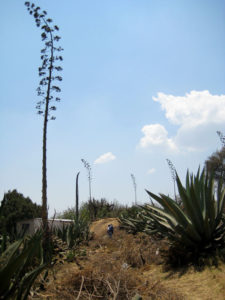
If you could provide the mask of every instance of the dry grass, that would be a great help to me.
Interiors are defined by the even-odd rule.
[[[172,288],[177,291],[178,295],[181,292],[186,300],[209,300],[213,299],[224,300],[225,298],[225,265],[221,264],[218,269],[214,267],[206,268],[200,272],[196,272],[195,268],[191,268],[187,270],[184,270],[184,273],[180,272],[163,272],[162,268],[154,266],[143,272],[143,278],[148,279],[154,278],[159,281],[163,283],[164,287],[168,288]]]
[[[167,247],[166,243],[151,239],[143,234],[129,235],[118,228],[118,222],[114,219],[109,219],[96,222],[92,225],[92,229],[95,233],[95,239],[91,241],[86,249],[87,256],[78,258],[80,267],[75,263],[67,263],[55,267],[55,277],[50,275],[50,280],[46,285],[46,291],[40,291],[31,298],[36,299],[66,299],[70,300],[74,299],[81,300],[91,299],[95,300],[100,299],[104,300],[111,299],[123,300],[127,299],[130,300],[137,293],[141,294],[144,300],[156,299],[169,300],[177,300],[186,299],[197,300],[224,299],[225,289],[225,265],[223,264],[218,268],[207,268],[201,272],[197,272],[193,269],[185,270],[180,270],[180,272],[167,272],[163,271],[162,258],[158,253],[158,249]],[[115,231],[113,238],[110,240],[106,234],[107,223],[114,223]]]
[[[75,299],[85,300],[90,299],[96,300],[101,299],[105,300],[110,299],[120,300],[131,299],[137,293],[141,294],[145,300],[150,299],[180,300],[184,298],[176,292],[172,289],[174,288],[166,287],[158,280],[144,278],[142,273],[140,273],[138,269],[126,269],[118,268],[118,264],[110,264],[107,262],[99,261],[99,265],[94,267],[93,265],[87,266],[82,270],[80,270],[73,268],[69,265],[65,265],[58,273],[55,280],[48,284],[45,292],[39,292],[36,296],[37,299],[66,299],[70,300]]]
[[[163,264],[163,259],[160,254],[160,250],[165,249],[168,247],[167,243],[164,241],[160,241],[141,233],[134,236],[132,235],[125,235],[121,244],[120,250],[120,254],[123,258],[130,266],[135,268],[139,268],[147,264]]]

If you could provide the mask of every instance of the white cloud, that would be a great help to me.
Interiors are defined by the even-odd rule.
[[[157,97],[153,97],[153,100],[160,103],[162,108],[165,112],[166,117],[172,124],[179,125],[187,127],[195,127],[209,122],[218,124],[220,123],[224,123],[225,117],[225,95],[212,95],[206,90],[204,91],[192,91],[184,96],[179,96],[167,95],[162,93],[158,93]]]
[[[99,164],[106,163],[108,162],[116,159],[116,156],[111,153],[112,152],[108,152],[102,155],[94,161],[94,164]]]
[[[156,169],[155,171],[155,168],[152,168],[148,170],[147,174],[151,174],[155,173]]]
[[[169,95],[162,93],[158,93],[157,97],[153,97],[154,101],[159,103],[166,117],[171,124],[178,126],[176,134],[172,137],[170,137],[165,127],[160,124],[147,124],[142,129],[144,136],[140,141],[140,146],[143,148],[162,145],[167,147],[167,149],[174,150],[178,150],[194,151],[201,150],[207,147],[216,135],[216,130],[224,130],[225,126],[225,95],[212,95],[209,91],[205,90],[206,91],[192,91],[184,96],[179,96]]]
[[[150,125],[145,125],[142,129],[144,136],[140,141],[140,145],[142,148],[146,148],[149,146],[166,146],[173,150],[177,149],[172,139],[170,138],[168,138],[168,133],[166,129],[162,125],[158,124],[152,124]]]

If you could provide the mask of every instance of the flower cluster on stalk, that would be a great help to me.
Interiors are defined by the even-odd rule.
[[[53,25],[52,19],[47,18],[47,13],[45,10],[41,11],[40,7],[36,6],[32,3],[28,2],[25,2],[28,12],[34,17],[37,27],[40,27],[42,31],[41,36],[42,40],[44,43],[44,47],[41,51],[41,66],[38,68],[40,80],[39,85],[37,89],[37,95],[43,99],[38,101],[36,107],[38,114],[43,115],[46,108],[46,102],[47,104],[47,119],[55,120],[55,116],[51,115],[50,118],[50,111],[52,112],[56,110],[54,102],[58,102],[61,100],[57,94],[62,91],[59,86],[55,82],[61,82],[62,78],[58,73],[63,70],[59,63],[63,60],[61,53],[64,49],[62,47],[57,45],[61,37],[57,35],[57,31],[59,30],[59,26]]]

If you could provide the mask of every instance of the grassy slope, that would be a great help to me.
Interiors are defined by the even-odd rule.
[[[140,234],[134,237],[118,229],[118,222],[114,219],[103,219],[93,223],[90,230],[94,232],[94,239],[85,247],[87,255],[79,258],[79,266],[74,262],[56,266],[55,270],[56,278],[49,281],[46,291],[39,293],[38,298],[59,299],[76,299],[78,295],[80,299],[107,299],[98,297],[89,298],[91,293],[91,287],[95,286],[96,290],[94,294],[100,293],[100,290],[107,289],[111,294],[108,299],[112,296],[118,297],[114,299],[131,299],[136,292],[140,293],[144,299],[194,299],[198,300],[212,299],[216,299],[220,300],[225,299],[225,265],[220,264],[219,268],[207,268],[201,272],[197,272],[192,269],[186,270],[182,274],[173,272],[164,272],[160,255],[155,255],[159,246],[159,242],[153,240],[149,241],[149,238],[144,235]],[[113,223],[115,231],[113,238],[109,239],[106,233],[107,224]],[[83,281],[82,291],[79,295],[79,291]]]

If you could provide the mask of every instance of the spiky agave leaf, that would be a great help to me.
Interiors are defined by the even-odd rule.
[[[118,217],[118,221],[120,222],[122,228],[126,230],[130,233],[136,234],[135,233],[145,230],[144,229],[145,225],[141,219],[137,216],[136,218],[125,216],[122,214]]]
[[[154,225],[158,230],[159,232],[171,240],[176,241],[183,241],[181,242],[187,245],[193,245],[198,241],[200,241],[200,237],[193,229],[190,222],[181,223],[176,219],[177,215],[176,212],[173,216],[172,213],[167,213],[164,209],[155,207],[151,207],[151,205],[149,205],[143,209],[146,211],[146,216],[144,213],[144,217],[146,218],[150,217],[151,218],[155,221]],[[172,205],[177,205],[175,201]],[[174,209],[170,211],[174,212]]]
[[[42,236],[41,232],[37,232],[33,237],[27,237],[14,243],[2,254],[0,268],[0,295],[5,299],[11,298],[20,299],[25,299],[29,292],[31,286],[36,278],[40,273],[46,266],[43,262],[43,255],[41,241],[42,243]],[[37,258],[38,263],[37,267],[33,266],[34,258]]]
[[[186,187],[183,186],[177,174],[176,178],[178,189],[184,210],[172,199],[160,193],[160,197],[148,191],[146,192],[163,207],[159,208],[149,205],[143,208],[145,211],[144,217],[152,218],[155,222],[155,224],[159,231],[170,239],[184,244],[188,247],[208,247],[215,244],[223,239],[225,230],[225,223],[222,214],[222,210],[224,206],[225,196],[224,198],[225,188],[222,187],[222,182],[218,187],[216,200],[214,196],[214,177],[206,175],[204,169],[200,174],[200,169],[199,169],[196,176],[191,175],[187,171],[186,182]]]

